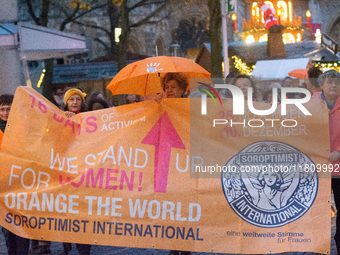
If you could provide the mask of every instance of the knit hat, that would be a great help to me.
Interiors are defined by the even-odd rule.
[[[75,88],[71,88],[73,89],[70,89],[65,92],[64,99],[64,104],[67,104],[68,99],[72,96],[76,94],[78,94],[81,98],[83,103],[84,101],[84,97],[83,92],[79,89]]]

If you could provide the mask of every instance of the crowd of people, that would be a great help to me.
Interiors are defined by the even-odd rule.
[[[314,67],[309,69],[308,74],[308,78],[300,86],[308,89],[311,93],[313,98],[316,98],[325,102],[329,110],[329,128],[331,148],[331,152],[328,159],[334,163],[340,164],[340,74],[332,70],[322,73],[320,69]],[[84,97],[84,92],[79,88],[68,88],[64,90],[56,89],[54,93],[54,104],[65,111],[68,118],[82,112],[98,110],[113,107],[105,98],[101,92],[95,91]],[[234,77],[228,77],[227,82],[233,84],[242,90],[246,100],[249,87],[253,88],[253,101],[265,102],[271,104],[273,100],[272,88],[276,88],[280,91],[281,87],[290,87],[295,86],[292,78],[288,77],[283,80],[281,84],[277,82],[269,82],[261,86],[257,86],[252,78],[246,75],[238,75]],[[151,98],[159,102],[164,98],[179,98],[188,97],[189,93],[188,89],[189,81],[183,74],[177,73],[168,73],[163,77],[161,81],[163,92]],[[23,255],[28,254],[30,245],[30,240],[16,235],[2,227],[3,232],[5,236],[8,254],[12,255]],[[0,96],[0,145],[7,123],[13,99],[13,95],[4,94]],[[50,242],[42,241],[32,240],[32,254],[50,254]],[[333,178],[332,185],[336,207],[340,209],[340,179]],[[75,244],[80,255],[89,255],[91,250],[91,245],[81,244]],[[140,102],[149,98],[143,98],[137,95],[125,95],[125,104]],[[335,239],[339,255],[340,253],[340,217],[338,217],[336,223],[337,227]],[[68,243],[63,243],[65,255],[72,249],[72,244]],[[287,98],[299,98],[305,95],[296,93],[287,94]],[[169,254],[190,254],[190,252],[172,250]],[[278,93],[278,102],[281,102],[280,93]]]
[[[61,109],[65,111],[66,116],[70,118],[75,115],[82,112],[98,110],[113,107],[110,103],[106,101],[102,93],[98,91],[93,91],[87,98],[81,88],[66,88],[65,90],[59,89],[55,89],[53,97],[53,103]],[[136,103],[146,99],[153,99],[159,102],[164,98],[180,98],[185,96],[189,84],[187,78],[183,75],[179,73],[167,73],[161,81],[164,94],[158,94],[148,98],[143,98],[138,95],[129,94],[125,95],[125,104]],[[24,255],[29,254],[30,240],[16,235],[3,227],[2,230],[5,237],[7,249],[9,255]],[[14,96],[13,95],[3,94],[0,98],[0,149],[10,111]],[[30,254],[51,254],[51,241],[32,240],[32,242]],[[91,250],[91,245],[83,244],[76,244],[79,255],[89,255]],[[72,243],[63,243],[64,253],[67,255],[72,248]],[[174,255],[178,254],[187,255],[191,252],[177,251],[174,250],[169,253]]]
[[[258,81],[258,84],[256,84],[256,80],[247,75],[239,74],[241,75],[231,75],[234,77],[228,77],[228,83],[235,85],[240,88],[245,96],[245,99],[247,99],[247,88],[250,87],[253,89],[253,101],[263,102],[267,103],[272,104],[273,100],[273,88],[277,88],[277,102],[280,103],[281,101],[281,88],[293,87],[304,88],[309,90],[311,94],[322,91],[318,82],[318,78],[323,72],[317,67],[313,67],[308,70],[308,77],[304,80],[294,79],[288,76],[283,79],[281,84],[278,80],[272,81]],[[304,93],[287,93],[287,98],[292,99],[296,99],[305,97]],[[226,97],[232,96],[228,93]]]

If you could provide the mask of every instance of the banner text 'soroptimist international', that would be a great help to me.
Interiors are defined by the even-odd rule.
[[[208,252],[247,253],[260,253],[294,251],[311,251],[326,254],[330,238],[314,234],[324,230],[331,219],[322,216],[311,228],[307,223],[312,215],[330,215],[324,209],[328,204],[329,180],[318,178],[318,190],[308,191],[317,198],[308,202],[301,202],[305,194],[299,191],[282,204],[271,201],[277,208],[277,216],[266,213],[266,206],[272,206],[270,202],[250,191],[262,183],[239,182],[239,178],[219,174],[219,178],[199,179],[189,177],[197,159],[208,162],[207,157],[221,165],[232,164],[240,165],[237,160],[248,153],[245,149],[248,145],[260,142],[265,138],[247,135],[236,128],[238,136],[220,144],[223,128],[209,129],[211,122],[198,112],[189,112],[190,104],[189,99],[166,100],[161,104],[151,101],[80,114],[68,119],[65,114],[32,89],[24,87],[17,90],[0,153],[1,188],[0,197],[0,224],[14,233],[33,239],[106,245]],[[327,155],[326,134],[320,134],[307,142],[304,135],[288,138],[281,133],[276,138],[310,155]],[[292,182],[292,176],[284,174],[280,192],[287,195],[287,187],[299,186],[303,192],[304,176],[299,177],[300,183]],[[319,127],[327,129],[327,119],[323,115],[325,109],[318,105],[305,108],[320,119]],[[209,137],[209,142],[199,150],[190,141],[199,141],[202,136]],[[315,122],[310,123],[303,117],[300,125],[304,125],[307,137],[314,134],[309,133]],[[315,164],[324,164],[323,157],[311,158]],[[226,113],[232,109],[227,103],[223,108]],[[199,104],[198,100],[192,100],[192,104]],[[288,250],[285,242],[291,243]],[[234,152],[241,152],[236,158]],[[216,154],[211,157],[211,150]],[[284,232],[280,226],[285,225]]]

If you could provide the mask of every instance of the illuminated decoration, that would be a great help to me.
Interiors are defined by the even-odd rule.
[[[287,3],[284,1],[278,1],[277,5],[281,12],[282,12],[282,16],[285,17],[286,21],[288,17]]]
[[[284,41],[287,43],[301,42],[302,38],[302,16],[294,16],[292,0],[275,0],[265,1],[253,0],[249,0],[250,4],[250,20],[243,19],[243,37],[244,42],[250,43],[255,42],[262,42],[266,41],[265,34],[268,34],[268,30],[265,26],[265,21],[264,14],[259,5],[263,3],[269,6],[274,8],[276,15],[277,20],[277,24],[283,25],[284,27],[283,33],[289,34],[291,35],[287,35]],[[239,26],[237,30],[240,30]]]
[[[254,36],[250,35],[249,35],[246,40],[246,43],[251,43],[255,42]]]
[[[232,15],[231,19],[233,20],[234,32],[236,32],[237,31],[236,26],[236,22],[237,18],[236,14],[232,14]]]
[[[309,29],[310,27],[310,20],[311,14],[309,10],[306,12],[307,21],[308,25],[307,25]]]
[[[299,33],[297,34],[297,38],[296,42],[300,42],[301,40],[301,34]]]
[[[252,14],[251,18],[253,22],[258,21],[256,22],[260,22],[259,17],[260,19],[260,10],[258,6],[258,3],[257,2],[253,2],[252,7],[251,14]],[[263,12],[261,12],[261,15],[262,23],[264,23],[263,18]]]
[[[280,8],[277,12],[278,18],[278,25],[282,24],[281,23],[281,13],[282,15]]]
[[[265,1],[264,3],[269,6],[275,9],[273,4],[271,4],[273,3],[269,1]],[[261,11],[261,21],[264,25],[265,22],[264,17],[264,13],[265,12]]]
[[[340,61],[336,61],[324,62],[318,61],[320,62],[315,62],[312,64],[316,67],[319,67],[323,73],[324,72],[330,70],[337,70],[335,71],[340,72]]]
[[[268,41],[268,34],[264,34],[264,35],[260,37],[259,42],[264,42]]]
[[[265,21],[264,26],[268,29],[272,26],[276,25],[278,24],[276,16],[275,17],[276,10],[272,7],[264,3],[261,3],[260,6],[260,10],[264,12],[263,13]]]
[[[37,87],[40,88],[42,82],[45,75],[46,70],[44,69],[43,68],[41,75],[37,84]]]
[[[269,1],[265,1],[264,3],[274,8],[274,5]]]
[[[320,29],[316,29],[315,38],[315,42],[318,42],[316,43],[321,44],[321,37],[322,35]]]
[[[282,35],[283,39],[283,41],[285,44],[288,43],[295,43],[295,39],[293,35],[289,33],[286,33]]]
[[[241,60],[241,59],[236,56],[232,56],[232,60],[233,59],[235,60],[234,65],[237,70],[242,74],[251,75],[253,69],[247,66],[248,65]]]

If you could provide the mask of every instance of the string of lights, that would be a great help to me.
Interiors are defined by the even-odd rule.
[[[232,56],[232,59],[234,59],[234,65],[237,70],[242,74],[252,75],[251,74],[253,69],[247,66],[248,65],[241,60],[241,59],[236,56]]]
[[[318,67],[324,72],[330,70],[335,70],[339,72],[340,72],[340,61],[335,61],[323,62],[319,61],[321,62],[314,62],[314,66],[317,67]]]

